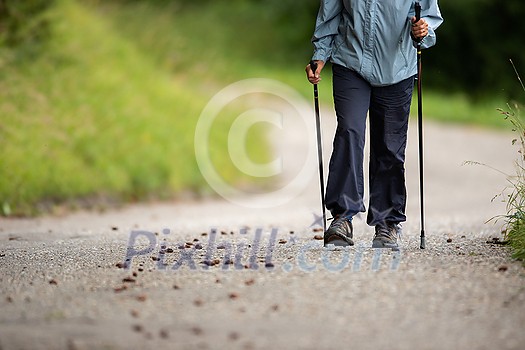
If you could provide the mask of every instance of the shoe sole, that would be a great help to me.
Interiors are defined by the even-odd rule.
[[[394,244],[390,243],[385,243],[381,241],[373,241],[372,244],[372,248],[385,249],[391,249],[395,251],[399,251],[399,247],[397,243]]]
[[[340,239],[333,239],[328,242],[324,242],[324,247],[328,247],[330,245],[337,246],[335,247],[340,247],[353,246],[354,244],[354,242],[350,240],[351,241],[347,241]]]

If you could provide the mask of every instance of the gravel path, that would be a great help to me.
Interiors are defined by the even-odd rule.
[[[0,349],[142,349],[158,347],[184,349],[329,349],[342,348],[377,349],[525,349],[525,272],[522,266],[510,259],[507,247],[486,242],[501,237],[500,226],[484,222],[493,216],[504,213],[505,203],[490,200],[506,186],[505,177],[485,167],[461,166],[467,160],[482,162],[511,173],[515,151],[510,145],[510,134],[426,123],[427,250],[418,249],[419,231],[416,129],[412,124],[407,164],[409,222],[404,225],[405,234],[400,253],[371,249],[372,229],[356,218],[356,247],[334,251],[323,250],[314,222],[314,214],[319,214],[319,197],[315,169],[298,197],[282,205],[260,209],[248,208],[222,199],[134,205],[102,213],[81,212],[61,217],[45,217],[33,219],[2,219],[0,225]],[[299,133],[284,138],[278,132],[274,139],[283,152],[283,161],[295,159],[307,145]],[[329,155],[333,118],[329,111],[323,111],[325,154]],[[135,235],[128,268],[122,268],[133,231]],[[287,119],[283,128],[285,133],[290,125]],[[251,196],[254,204],[260,197]]]

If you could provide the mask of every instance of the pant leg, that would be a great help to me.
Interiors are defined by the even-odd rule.
[[[371,87],[363,78],[353,71],[338,65],[333,65],[333,90],[335,109],[337,117],[337,127],[333,145],[333,151],[330,162],[326,196],[326,207],[334,215],[343,214],[347,216],[353,216],[358,213],[365,211],[363,200],[363,157],[365,138],[367,113],[369,106]]]
[[[367,220],[368,224],[374,226],[378,224],[406,222],[405,208],[406,209],[405,169],[404,167],[409,115],[413,88],[414,78],[411,77],[396,84],[384,87],[374,87],[372,90],[370,106],[370,155],[369,172],[370,200]]]

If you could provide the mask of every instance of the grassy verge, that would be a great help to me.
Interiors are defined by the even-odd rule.
[[[132,40],[113,30],[111,21],[97,13],[93,8],[74,1],[62,1],[52,12],[54,36],[46,51],[35,59],[18,61],[12,57],[13,51],[2,50],[0,89],[0,146],[2,153],[0,160],[0,204],[4,214],[32,214],[39,210],[39,204],[45,203],[47,207],[75,198],[110,198],[126,201],[154,197],[166,198],[182,191],[206,191],[206,185],[194,160],[193,137],[196,121],[207,100],[206,96],[195,92],[174,78],[172,74],[156,64],[150,53],[137,47]],[[212,160],[226,179],[234,181],[242,177],[228,160],[224,136],[227,132],[231,115],[225,115],[215,123],[210,138],[211,147],[219,151],[212,153]],[[252,142],[261,142],[255,135]]]
[[[515,108],[502,112],[513,127],[516,137],[512,142],[518,147],[518,152],[519,156],[515,162],[515,174],[508,176],[509,188],[510,193],[506,193],[507,213],[504,217],[506,228],[506,236],[513,250],[513,257],[523,261],[525,265],[525,155],[525,125],[520,113],[519,107],[515,105]]]

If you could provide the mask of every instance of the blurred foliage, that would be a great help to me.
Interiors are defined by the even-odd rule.
[[[425,82],[446,91],[455,90],[463,90],[474,96],[479,96],[498,94],[504,97],[516,99],[522,95],[521,87],[516,81],[509,59],[513,61],[518,71],[525,71],[525,49],[523,42],[525,35],[525,26],[523,20],[525,16],[525,0],[508,0],[504,1],[492,0],[440,0],[439,4],[445,21],[438,31],[438,43],[436,47],[431,49],[424,57],[428,78]]]
[[[446,91],[466,92],[471,97],[483,97],[494,94],[508,98],[515,98],[519,96],[520,88],[516,83],[509,60],[513,60],[519,71],[525,70],[525,50],[522,43],[525,36],[525,26],[522,21],[525,16],[525,0],[508,0],[503,2],[496,0],[440,0],[439,4],[445,21],[438,31],[438,45],[424,54],[426,85]],[[215,6],[223,4],[222,8],[228,8],[232,16],[242,16],[245,20],[245,30],[257,34],[250,43],[241,43],[245,33],[239,36],[239,48],[243,48],[251,54],[250,59],[259,60],[267,59],[270,64],[297,64],[306,62],[311,54],[310,38],[312,34],[319,4],[317,0],[298,1],[290,0],[198,0],[191,1],[172,0],[113,0],[119,2],[150,3],[159,6],[178,6],[179,9]],[[253,28],[259,24],[264,28]],[[200,19],[195,18],[197,26]]]
[[[445,21],[438,31],[438,45],[427,52],[424,57],[425,65],[426,85],[448,91],[465,91],[471,96],[483,96],[487,94],[496,94],[509,98],[516,98],[521,91],[513,76],[509,60],[513,60],[519,71],[525,70],[525,51],[521,42],[525,36],[525,27],[522,20],[525,16],[525,0],[509,0],[502,2],[495,0],[440,0],[439,4]],[[319,0],[307,0],[299,3],[293,0],[113,0],[78,0],[98,5],[110,3],[125,5],[146,4],[159,7],[173,13],[194,10],[205,7],[208,13],[211,7],[216,11],[216,15],[231,19],[245,30],[237,36],[231,36],[237,40],[223,43],[247,60],[266,61],[270,64],[304,64],[311,54],[310,38],[313,31]],[[0,0],[0,28],[2,41],[11,46],[32,43],[41,43],[49,34],[49,19],[45,13],[57,0]],[[203,19],[196,16],[192,30],[203,24]],[[232,31],[224,26],[215,30],[219,31]],[[206,37],[195,37],[195,40],[206,40]],[[151,22],[143,26],[152,26]],[[136,13],[138,19],[142,14]]]
[[[40,37],[46,48],[26,61],[16,59],[19,52],[24,51],[28,41],[22,40],[9,47],[3,46],[0,54],[0,215],[30,214],[57,209],[65,203],[75,206],[96,206],[100,204],[154,198],[164,199],[190,192],[197,195],[211,193],[196,163],[193,146],[195,125],[209,96],[184,83],[168,69],[155,62],[161,54],[142,49],[135,42],[114,29],[113,14],[76,0],[60,0],[49,11],[51,37]],[[231,113],[224,112],[216,118],[209,136],[211,160],[226,181],[254,183],[234,167],[227,153],[228,132],[232,115],[239,115],[232,107]],[[264,162],[267,151],[262,134],[245,140],[250,156]],[[134,24],[139,33],[146,23],[153,23],[163,12],[157,11],[144,21],[144,13]]]
[[[50,37],[51,33],[51,19],[48,15],[50,10],[58,0],[0,0],[0,44],[9,47],[17,47],[19,53],[26,51],[33,54],[40,50]]]

